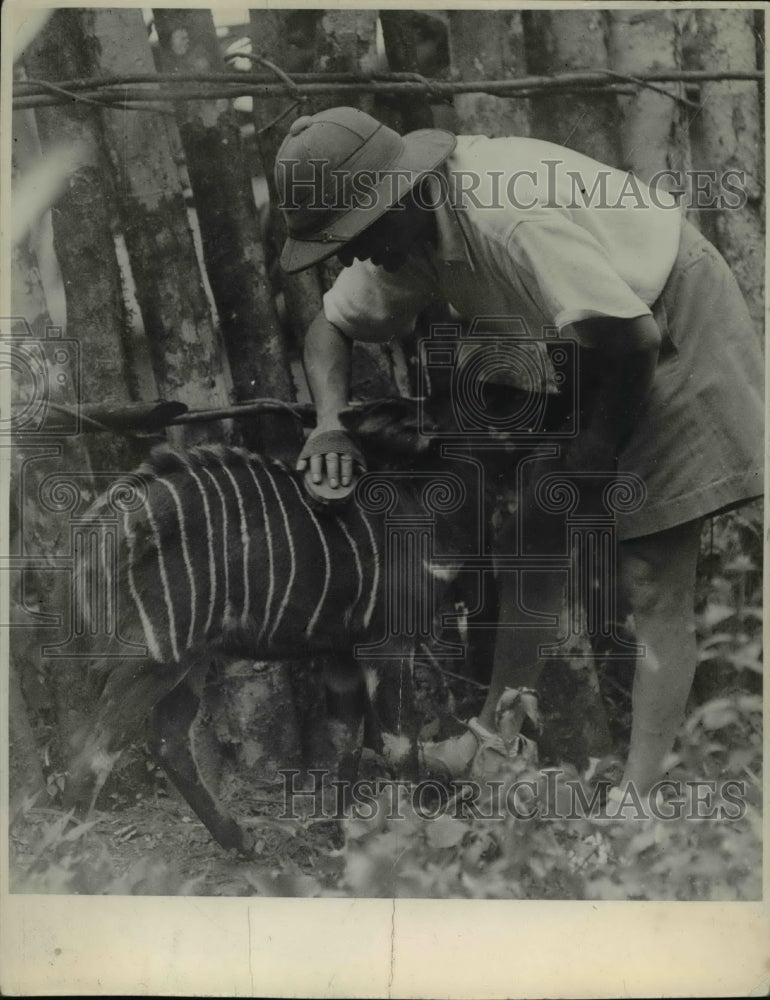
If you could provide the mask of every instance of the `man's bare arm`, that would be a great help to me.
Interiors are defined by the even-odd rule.
[[[339,413],[347,407],[349,398],[352,348],[351,341],[335,326],[329,322],[322,309],[312,321],[307,331],[304,345],[303,360],[309,386],[317,410],[317,425],[308,440],[312,441],[312,436],[323,431],[344,429],[339,418]],[[330,453],[326,455],[312,456],[309,462],[313,483],[321,483],[326,475],[331,486],[335,487],[340,484],[346,487],[352,480],[353,456]],[[302,459],[297,464],[298,471],[305,471],[309,461]]]

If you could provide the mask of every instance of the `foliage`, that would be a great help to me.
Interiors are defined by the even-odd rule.
[[[710,701],[688,717],[678,755],[670,760],[669,776],[683,781],[695,774],[714,781],[734,777],[745,780],[745,815],[735,819],[634,819],[635,811],[624,821],[548,818],[548,811],[534,818],[457,819],[447,813],[433,819],[418,816],[405,802],[403,820],[348,821],[342,888],[351,895],[380,896],[541,899],[637,899],[641,900],[754,899],[761,898],[761,788],[758,776],[761,766],[761,698],[741,695]],[[542,791],[543,774],[523,764],[514,778],[534,780]],[[562,802],[561,816],[569,813],[569,804]],[[699,785],[705,804],[708,785]]]

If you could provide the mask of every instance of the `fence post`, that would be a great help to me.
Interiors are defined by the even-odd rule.
[[[760,338],[764,340],[765,233],[762,212],[764,167],[762,162],[761,117],[758,85],[753,81],[705,81],[701,84],[700,111],[693,123],[693,143],[697,152],[696,167],[716,173],[716,186],[707,194],[720,195],[719,179],[727,171],[742,172],[747,201],[743,207],[704,212],[701,218],[705,232],[717,245],[732,269],[745,297]],[[694,52],[698,68],[709,69],[715,66],[731,70],[756,70],[757,62],[752,9],[698,9],[697,14],[697,37]]]
[[[405,10],[381,10],[379,16],[382,29],[384,45],[390,71],[420,73],[421,69],[418,61],[415,31],[416,12]],[[418,129],[434,127],[433,114],[427,96],[414,96],[398,102],[402,131],[407,132]]]
[[[236,399],[258,396],[294,400],[294,391],[285,347],[266,270],[263,245],[249,171],[242,148],[238,126],[229,100],[179,101],[176,108],[184,154],[194,196],[206,267],[231,367]],[[211,11],[156,8],[153,13],[160,44],[159,62],[162,72],[225,71]],[[301,442],[295,422],[288,414],[275,413],[260,418],[250,433],[244,429],[247,444],[287,460],[294,458]]]
[[[231,377],[222,343],[213,323],[186,214],[178,168],[172,154],[169,132],[177,126],[165,111],[139,111],[118,107],[103,111],[104,131],[113,166],[121,221],[158,386],[163,397],[181,401],[194,408],[226,405],[230,401]],[[139,8],[92,8],[79,11],[92,54],[91,74],[98,75],[156,72],[144,21]],[[190,424],[184,431],[169,430],[171,440],[191,442],[203,438],[224,437],[224,427],[215,424],[205,429]]]
[[[453,72],[462,80],[515,78],[526,73],[522,19],[521,11],[451,10],[449,14],[450,48]],[[511,135],[529,136],[530,132],[529,113],[529,101],[525,99],[502,98],[486,94],[456,94],[454,101],[460,131],[469,134],[483,133],[489,137]]]
[[[10,510],[8,538],[1,554],[4,569],[10,574],[10,601],[12,629],[10,636],[12,680],[15,698],[44,678],[43,702],[50,698],[56,719],[54,760],[63,767],[66,763],[70,740],[81,723],[91,701],[83,668],[69,664],[42,670],[42,647],[48,637],[58,635],[66,625],[69,602],[69,574],[56,570],[66,539],[61,521],[44,510],[40,501],[42,484],[51,473],[77,474],[90,481],[90,461],[81,435],[60,435],[46,427],[44,406],[47,401],[71,405],[70,387],[77,384],[77,357],[65,357],[67,341],[54,336],[36,261],[27,244],[14,248],[11,259],[12,310],[17,318],[10,328],[11,340],[0,343],[6,362],[17,371],[12,388],[12,402],[21,408],[20,422],[11,421],[11,440],[3,442],[3,447],[11,447]],[[12,745],[17,749],[25,745],[24,719],[16,720],[11,716]],[[26,422],[23,414],[33,411],[35,393],[40,393],[42,423]],[[34,572],[23,569],[30,558],[36,565]]]
[[[606,11],[602,10],[538,10],[524,12],[524,19],[528,72],[536,74],[550,74],[581,70],[600,70],[608,67]],[[615,94],[602,92],[578,93],[561,91],[557,94],[544,94],[530,98],[532,136],[568,146],[611,166],[619,166],[621,159],[618,137],[618,116]]]
[[[109,173],[102,150],[97,108],[75,103],[36,110],[35,117],[42,153],[55,155],[65,146],[82,151],[83,160],[52,212],[54,248],[64,284],[68,334],[77,339],[88,364],[82,366],[82,400],[118,406],[140,398],[153,398],[156,394],[155,386],[138,386],[132,370],[128,321],[124,304],[120,273],[111,228],[114,211],[109,189]],[[24,62],[28,76],[52,81],[85,75],[84,44],[77,10],[58,10],[25,51]],[[88,448],[94,467],[120,469],[135,466],[142,453],[125,438],[102,435],[91,438]]]
[[[651,89],[641,88],[634,95],[618,95],[622,165],[647,183],[659,171],[671,169],[681,172],[682,183],[668,186],[683,189],[689,185],[690,148],[685,109],[675,100]],[[631,76],[650,70],[682,69],[680,13],[662,10],[637,11],[611,10],[609,14],[610,22],[609,45],[610,66],[615,70]],[[684,97],[684,84],[672,82],[661,86],[675,97]]]
[[[289,93],[283,98],[253,97],[253,114],[256,142],[266,179],[270,198],[270,241],[277,259],[287,235],[284,220],[279,208],[280,198],[274,179],[275,158],[292,118],[311,111],[303,103],[290,114],[276,122],[276,117],[291,107],[293,99]],[[281,272],[279,282],[283,290],[285,307],[291,329],[297,344],[301,346],[307,328],[322,306],[322,292],[317,269],[311,268],[298,274],[291,275]],[[288,63],[287,11],[253,10],[249,11],[253,53],[268,58],[282,68]],[[276,260],[275,267],[280,268]]]

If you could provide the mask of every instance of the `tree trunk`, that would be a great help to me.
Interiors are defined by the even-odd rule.
[[[376,65],[376,43],[377,13],[372,10],[325,10],[317,25],[317,41],[315,69],[319,71],[364,73],[372,71]],[[408,370],[401,341],[386,345],[354,343],[351,386],[351,398],[367,398],[402,394],[404,385],[395,378],[396,373]],[[323,287],[330,288],[340,267],[336,261],[321,267]],[[375,113],[374,95],[368,94],[361,97],[356,105],[369,114]],[[326,106],[339,103],[331,94]]]
[[[315,70],[322,72],[355,72],[368,73],[377,70],[376,36],[377,30],[377,11],[370,9],[325,9],[317,24]],[[364,112],[374,114],[375,96],[370,93],[361,95],[356,103]],[[335,95],[329,95],[323,101],[323,107],[329,107],[349,103],[349,99],[340,99]]]
[[[13,817],[23,798],[42,792],[45,788],[45,782],[22,688],[19,668],[15,662],[11,662],[9,680],[9,768],[10,816]]]
[[[155,386],[138,387],[132,372],[128,322],[125,312],[120,274],[111,227],[114,210],[107,182],[109,175],[101,144],[97,109],[75,103],[37,110],[35,115],[42,151],[54,157],[64,147],[81,148],[84,162],[71,177],[65,192],[52,209],[54,248],[62,276],[65,291],[68,335],[80,344],[81,364],[81,402],[96,402],[119,406],[136,399],[155,397]],[[76,10],[58,10],[25,51],[25,65],[28,76],[53,81],[85,75],[83,40]],[[143,453],[126,438],[95,434],[89,441],[90,457],[95,468],[122,469],[136,465]]]
[[[696,168],[715,172],[717,181],[705,195],[718,197],[725,192],[719,181],[731,170],[734,184],[738,184],[746,192],[746,204],[739,208],[730,207],[702,212],[703,230],[714,241],[730,265],[740,285],[760,336],[764,328],[764,219],[762,206],[764,169],[762,153],[759,89],[755,81],[706,81],[701,84],[700,112],[693,122],[693,140]],[[716,67],[727,70],[753,70],[757,69],[753,11],[737,9],[709,9],[697,10],[697,68],[709,69]]]
[[[204,258],[226,346],[237,400],[265,396],[291,401],[295,397],[285,347],[265,266],[264,251],[249,173],[231,103],[226,100],[212,101],[183,101],[177,105],[177,117],[201,233]],[[158,8],[153,12],[160,45],[160,67],[163,72],[225,71],[211,11]],[[247,445],[288,461],[295,457],[301,440],[295,422],[289,414],[272,414],[260,419],[258,432],[245,435]]]
[[[285,117],[275,120],[292,106],[288,95],[284,98],[258,97],[253,99],[256,140],[267,182],[270,198],[270,225],[275,254],[279,256],[286,237],[286,229],[282,213],[278,207],[281,200],[275,184],[274,169],[275,157],[292,120],[299,115],[313,112],[309,107],[301,106]],[[283,290],[286,311],[295,341],[301,347],[307,327],[322,307],[322,292],[317,269],[311,268],[293,275],[280,272],[280,284]],[[289,61],[288,49],[290,38],[287,28],[287,13],[283,11],[265,10],[249,10],[253,53],[267,57],[283,68]],[[314,49],[314,29],[311,37],[304,39],[306,48]],[[300,21],[298,30],[306,25]]]
[[[394,72],[422,73],[418,60],[415,33],[415,12],[406,10],[382,10],[379,15],[389,69]],[[414,95],[398,102],[401,130],[404,132],[433,127],[433,114],[427,96]]]
[[[600,70],[609,66],[606,39],[606,12],[602,10],[539,10],[524,12],[528,71],[537,74],[550,74],[581,70]],[[622,160],[618,139],[618,117],[615,96],[594,91],[590,93],[572,93],[546,94],[531,98],[531,123],[533,136],[567,146],[611,166],[618,166]]]
[[[44,426],[40,435],[29,433],[14,436],[12,454],[8,557],[21,562],[31,557],[43,562],[34,572],[21,570],[12,577],[10,602],[14,626],[10,635],[11,662],[20,687],[34,684],[43,675],[57,723],[53,754],[62,768],[68,757],[70,741],[89,709],[90,699],[83,667],[64,661],[42,661],[42,646],[65,641],[69,633],[71,598],[71,576],[56,562],[70,554],[70,533],[65,510],[58,515],[45,504],[43,484],[50,475],[62,475],[65,494],[80,497],[85,507],[93,495],[90,462],[81,436],[46,435]],[[47,310],[36,261],[26,244],[13,248],[11,263],[12,311],[17,320],[13,329],[14,336],[27,339],[31,350],[54,333]],[[68,341],[62,338],[60,350],[45,352],[50,403],[69,404],[68,388],[75,380],[75,364]],[[38,387],[26,385],[21,374],[12,383],[12,403],[25,406]],[[27,761],[28,723],[21,718],[13,721],[18,745]],[[23,361],[26,346],[22,339],[14,346]],[[33,786],[38,781],[32,772]]]
[[[451,10],[449,15],[451,60],[453,68],[458,78],[463,80],[482,79],[506,79],[526,75],[522,14],[518,11]],[[504,98],[486,94],[456,94],[454,101],[461,132],[468,134],[483,134],[491,137],[511,135],[529,136],[530,132],[529,113],[529,100]]]
[[[670,181],[659,186],[668,190],[678,190],[687,196],[687,180],[691,162],[686,114],[682,105],[658,92],[641,87],[635,95],[618,97],[622,166],[647,182],[659,171],[672,170],[681,174],[683,184]],[[678,12],[658,10],[611,10],[610,15],[610,63],[613,70],[632,76],[655,70],[680,70],[682,66]],[[684,97],[684,84],[674,82],[659,85],[674,96]]]
[[[221,339],[213,324],[186,215],[178,168],[173,158],[168,132],[176,126],[166,113],[117,109],[103,111],[104,130],[116,177],[119,211],[158,386],[163,398],[182,401],[193,408],[223,406],[230,402],[231,377]],[[138,8],[95,8],[79,11],[93,58],[90,70],[93,75],[156,72],[143,18]],[[224,437],[224,429],[220,424],[188,425],[184,432],[170,428],[169,437],[180,442]]]

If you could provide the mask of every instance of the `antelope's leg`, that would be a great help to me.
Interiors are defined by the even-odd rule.
[[[68,775],[64,796],[65,807],[74,808],[78,816],[86,816],[92,811],[100,791],[121,751],[140,731],[150,711],[184,676],[190,667],[188,663],[163,664],[144,660],[129,660],[111,668],[97,704],[94,718],[73,737],[72,755],[68,763]]]
[[[382,755],[390,766],[402,777],[418,779],[418,758],[419,716],[416,710],[413,677],[414,662],[412,657],[399,655],[394,651],[394,657],[361,661],[369,703],[370,712],[367,716],[366,742]]]
[[[154,757],[220,846],[226,849],[235,849],[244,854],[250,854],[255,839],[239,826],[237,822],[224,811],[201,777],[195,758],[192,737],[192,729],[200,704],[200,691],[187,681],[183,681],[155,707],[150,724],[150,748]]]
[[[324,664],[324,679],[326,695],[327,721],[332,760],[330,764],[336,778],[350,784],[356,780],[363,739],[363,726],[366,703],[366,693],[362,673],[355,660],[328,659]]]

